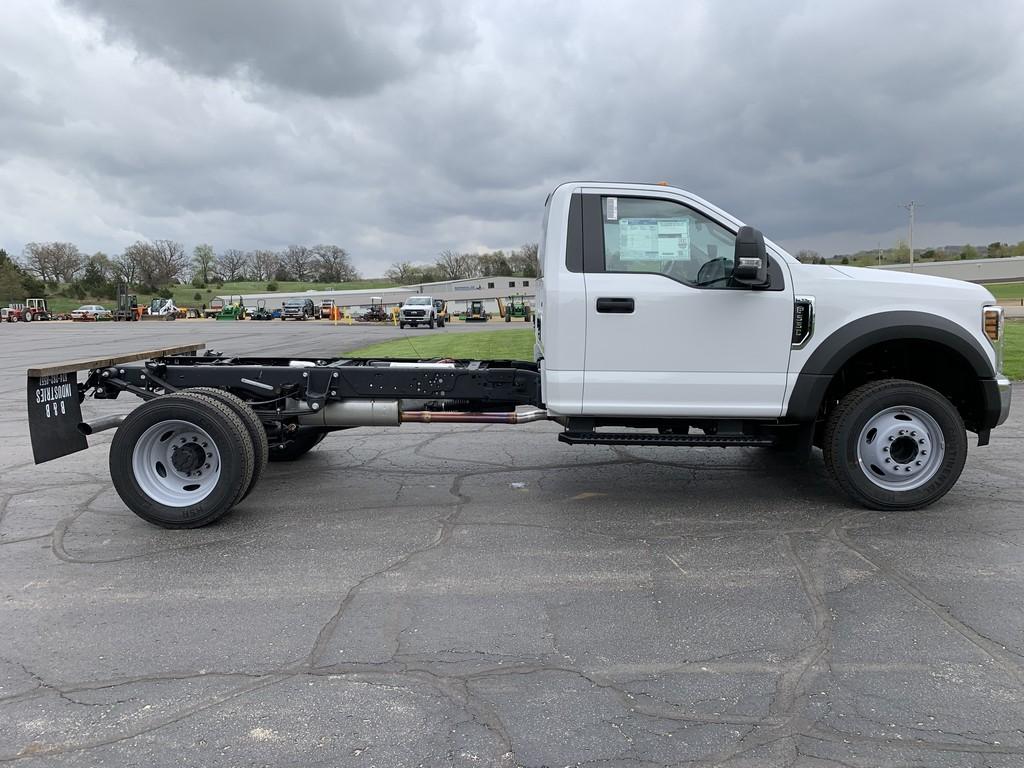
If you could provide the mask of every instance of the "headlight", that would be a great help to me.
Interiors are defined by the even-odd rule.
[[[996,362],[996,372],[1001,374],[1004,356],[1005,338],[1005,324],[1003,307],[995,305],[990,305],[983,308],[983,327],[984,333],[992,345],[995,352]]]

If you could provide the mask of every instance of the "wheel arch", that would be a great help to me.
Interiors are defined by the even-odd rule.
[[[872,376],[904,378],[931,386],[946,395],[957,406],[969,427],[975,431],[987,427],[985,414],[989,408],[987,390],[981,383],[997,375],[990,360],[980,343],[961,326],[946,318],[929,313],[910,311],[890,311],[862,317],[836,330],[815,348],[801,369],[788,402],[786,417],[799,422],[813,422],[828,410],[828,405]]]

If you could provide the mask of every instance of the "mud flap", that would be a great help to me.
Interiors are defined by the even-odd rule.
[[[65,372],[38,377],[27,376],[27,403],[31,441],[34,461],[38,464],[87,449],[88,445],[86,436],[79,431],[78,426],[82,421],[79,391],[76,372]]]

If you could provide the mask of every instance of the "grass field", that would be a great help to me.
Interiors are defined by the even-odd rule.
[[[1005,283],[992,283],[983,285],[994,295],[996,299],[1017,299],[1024,298],[1024,282],[1009,282]]]
[[[500,359],[533,361],[534,332],[532,328],[518,330],[500,331],[487,331],[468,333],[446,333],[442,330],[429,334],[413,331],[407,337],[377,344],[343,353],[355,357],[424,358],[447,357],[462,359]]]
[[[1006,321],[1006,342],[1003,372],[1010,378],[1017,381],[1024,380],[1024,320],[1011,320]]]
[[[259,293],[266,293],[267,282],[239,282],[225,283],[222,288],[211,286],[201,289],[188,285],[179,285],[171,287],[174,303],[180,307],[195,307],[205,303],[209,305],[211,300],[218,295],[239,295]],[[283,293],[310,290],[328,290],[374,289],[395,286],[390,281],[377,279],[335,283],[295,282],[283,281],[278,283],[277,293]],[[99,304],[109,309],[116,309],[116,298],[106,296],[81,299],[53,296],[46,298],[50,309],[55,312],[68,312],[84,304]],[[140,305],[148,305],[154,294],[137,294]],[[200,299],[195,298],[196,293],[200,293]]]

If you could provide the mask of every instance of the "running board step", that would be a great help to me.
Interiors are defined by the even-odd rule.
[[[725,447],[758,446],[762,447],[772,445],[775,441],[770,437],[759,437],[743,435],[669,434],[597,432],[580,432],[564,431],[557,436],[560,441],[571,444],[628,445],[672,446],[706,446]]]

